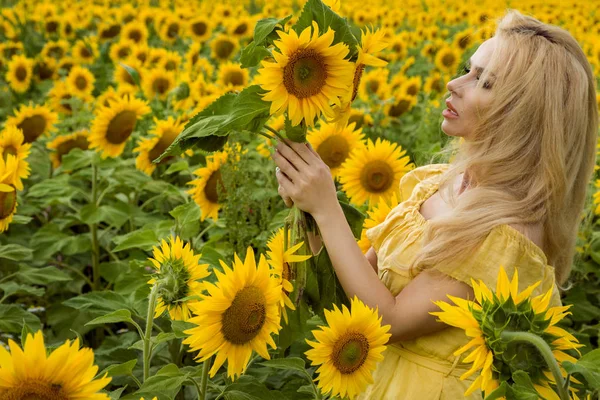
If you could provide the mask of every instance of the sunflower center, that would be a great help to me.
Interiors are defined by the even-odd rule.
[[[141,41],[142,37],[142,35],[140,31],[136,30],[132,30],[129,34],[129,38],[138,43]]]
[[[159,157],[170,145],[174,141],[170,135],[163,135],[160,139],[148,153],[149,160],[152,161]],[[172,157],[168,157],[162,160],[161,163],[166,161]]]
[[[162,95],[168,91],[169,87],[169,80],[160,76],[153,81],[152,87],[154,92],[159,94]]]
[[[3,400],[69,400],[69,396],[63,393],[61,384],[52,384],[35,380],[28,380],[23,382],[18,386],[9,389],[3,393]]]
[[[360,179],[361,180],[361,184],[368,192],[376,193],[385,192],[393,183],[394,172],[390,165],[384,161],[378,160],[374,160],[367,163],[363,168]]]
[[[455,58],[454,54],[450,53],[443,55],[441,62],[442,60],[442,64],[446,67],[450,67],[454,64],[455,60]]]
[[[101,37],[104,39],[110,39],[115,37],[119,34],[121,29],[119,25],[112,25],[105,29],[101,32]]]
[[[23,80],[24,82],[27,77],[27,71],[25,67],[23,66],[18,66],[18,68],[16,70],[15,75],[18,80],[22,82]]]
[[[219,59],[228,59],[231,55],[235,47],[234,48],[234,43],[231,42],[227,40],[222,40],[217,43],[216,48],[216,54]]]
[[[65,51],[62,47],[58,46],[53,46],[49,49],[48,53],[51,57],[59,59],[63,57],[65,52]]]
[[[222,333],[225,339],[231,343],[241,345],[247,343],[257,336],[265,322],[266,316],[265,298],[260,289],[254,286],[250,286],[243,289],[237,293],[230,307],[223,313],[222,320]]]
[[[171,23],[168,27],[167,32],[167,36],[170,38],[176,38],[179,32],[179,25],[176,23]]]
[[[431,85],[431,90],[436,92],[440,92],[442,88],[442,84],[440,79],[437,79],[433,81]]]
[[[85,77],[81,76],[77,76],[75,80],[75,84],[76,86],[79,90],[83,90],[86,89],[87,85],[87,80]]]
[[[46,63],[42,61],[36,66],[38,67],[37,72],[38,77],[42,80],[50,79],[54,73],[54,69],[52,68]]]
[[[196,35],[201,36],[205,35],[207,30],[207,26],[205,22],[197,22],[193,24],[192,25],[192,30]]]
[[[92,54],[88,49],[87,47],[82,47],[80,51],[80,55],[81,57],[86,59],[91,57],[92,55]]]
[[[409,110],[410,105],[410,101],[406,99],[401,99],[401,100],[391,106],[388,112],[388,115],[392,117],[398,117],[400,116]]]
[[[51,22],[47,22],[45,26],[48,33],[54,33],[57,31],[58,27],[58,23],[55,21],[49,21]]]
[[[366,85],[368,90],[369,94],[374,94],[378,91],[380,84],[378,80],[369,80]]]
[[[347,332],[335,343],[331,355],[334,366],[343,374],[351,374],[360,368],[364,363],[368,355],[370,346],[368,340],[363,334],[356,332]]]
[[[234,31],[234,34],[238,35],[242,35],[246,33],[248,29],[248,25],[246,23],[242,23],[238,25]]]
[[[117,53],[119,58],[121,59],[125,58],[129,56],[131,51],[129,47],[123,47],[119,49]]]
[[[12,188],[12,192],[8,192],[0,191],[0,219],[4,219],[11,215],[14,211],[16,206],[17,198],[17,193],[15,188]]]
[[[317,152],[329,168],[335,168],[341,165],[348,156],[350,149],[350,147],[346,139],[339,135],[332,135],[323,141],[317,148]]]
[[[219,203],[219,197],[218,190],[217,186],[220,186],[221,192],[221,197],[223,197],[225,193],[221,174],[221,170],[215,170],[208,179],[204,189],[204,193],[207,199],[208,200],[213,203]]]
[[[7,161],[8,155],[11,155],[16,156],[17,154],[17,150],[14,146],[10,145],[8,146],[3,148],[2,156],[5,162]]]
[[[165,69],[168,71],[172,71],[176,69],[177,67],[177,63],[176,65],[175,61],[169,60],[165,65]]]
[[[283,83],[289,93],[300,99],[310,97],[319,93],[325,84],[327,77],[326,65],[324,59],[319,53],[312,49],[299,50],[290,57],[289,62],[284,68],[283,75]]]
[[[244,76],[242,72],[240,71],[229,71],[224,77],[224,83],[227,87],[227,85],[240,86],[244,85]]]
[[[418,92],[418,88],[416,84],[412,84],[406,88],[406,93],[411,96],[415,96]]]
[[[79,148],[83,150],[88,150],[88,142],[86,136],[78,136],[75,138],[67,141],[58,145],[56,150],[59,160],[63,161],[62,160],[62,156],[68,154],[71,150],[75,148]]]
[[[109,143],[116,144],[120,144],[126,141],[132,133],[135,126],[137,117],[135,111],[125,110],[117,114],[110,122],[107,129],[106,138]]]
[[[43,116],[39,115],[34,115],[30,117],[23,120],[17,127],[23,131],[25,143],[32,143],[45,131],[46,127],[46,120]]]

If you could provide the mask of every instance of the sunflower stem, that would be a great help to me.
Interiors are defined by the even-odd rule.
[[[281,139],[283,139],[283,137],[273,128],[268,125],[265,124],[264,127],[266,129],[273,133],[278,137]]]
[[[190,377],[188,380],[189,381],[195,386],[197,392],[198,398],[199,399],[204,398],[202,395],[202,391],[198,384],[194,379]]]
[[[265,132],[258,131],[257,133],[262,136],[271,140],[275,140],[275,137],[270,135]]]
[[[561,400],[569,400],[570,398],[563,379],[559,364],[556,360],[549,345],[540,337],[534,334],[527,332],[517,332],[503,331],[500,336],[503,340],[508,341],[526,342],[532,344],[537,348],[548,365],[555,379],[558,394]]]
[[[143,339],[143,376],[144,382],[148,379],[149,375],[151,355],[151,339],[152,329],[154,318],[154,314],[156,303],[157,295],[158,293],[157,286],[155,283],[152,287],[149,297],[148,309],[146,323],[145,331]]]
[[[97,230],[97,224],[95,223],[90,226],[91,230],[92,242],[92,275],[93,273],[92,284],[93,282],[92,290],[96,291],[100,289],[100,282],[99,259],[99,248]],[[97,166],[92,164],[92,198],[91,200],[94,207],[98,207],[97,198],[98,200],[97,185]]]
[[[201,394],[200,392],[199,400],[205,400],[206,398],[206,394],[208,382],[208,375],[210,368],[212,357],[210,357],[203,362],[203,366],[201,380]]]

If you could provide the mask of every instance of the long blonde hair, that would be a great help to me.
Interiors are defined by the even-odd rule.
[[[498,40],[496,48],[477,85],[491,79],[493,98],[491,105],[479,111],[479,122],[472,137],[458,148],[448,169],[440,179],[440,193],[454,207],[451,213],[436,218],[428,223],[424,238],[424,245],[410,266],[411,275],[447,260],[464,259],[481,244],[492,228],[504,224],[529,224],[543,222],[544,251],[549,263],[555,270],[556,283],[561,291],[571,271],[578,227],[585,201],[588,184],[594,171],[598,126],[595,80],[590,64],[580,46],[569,32],[556,26],[545,24],[515,10],[509,10],[498,22],[495,34]],[[467,171],[475,186],[456,197],[452,184],[463,171]],[[494,70],[495,79],[488,75]]]

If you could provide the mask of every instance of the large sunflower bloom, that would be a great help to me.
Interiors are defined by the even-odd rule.
[[[282,294],[280,304],[282,314],[285,322],[288,323],[288,319],[286,307],[295,310],[295,306],[289,298],[289,294],[293,291],[293,284],[289,281],[294,280],[293,271],[289,263],[300,262],[310,259],[311,255],[295,255],[294,253],[300,249],[304,242],[301,242],[286,250],[284,248],[284,235],[283,228],[280,228],[272,237],[267,244],[269,251],[267,251],[268,261],[272,269],[272,274],[276,276],[282,286]]]
[[[84,129],[68,134],[59,135],[46,145],[47,148],[54,151],[49,154],[54,168],[58,168],[62,162],[62,157],[68,154],[72,150],[76,148],[87,150],[89,145],[88,140],[89,130]]]
[[[371,210],[367,211],[368,217],[364,220],[360,239],[358,240],[358,244],[365,255],[372,245],[366,235],[366,231],[371,228],[378,225],[384,221],[393,208],[395,208],[399,203],[398,197],[396,193],[393,193],[389,199],[381,198],[375,207]]]
[[[21,55],[14,55],[8,63],[8,66],[6,76],[6,80],[14,91],[19,93],[23,93],[27,91],[31,83],[32,73],[33,75],[34,60],[33,60]]]
[[[580,354],[578,348],[582,346],[575,337],[563,329],[556,326],[559,321],[572,312],[565,312],[571,305],[548,308],[552,294],[554,285],[545,293],[533,298],[530,297],[533,291],[542,282],[536,282],[518,294],[518,273],[516,268],[511,282],[504,269],[500,266],[495,294],[481,280],[477,282],[471,279],[476,301],[470,301],[449,295],[448,298],[454,302],[456,306],[440,301],[434,302],[442,311],[428,313],[439,317],[440,321],[452,326],[464,329],[467,336],[473,338],[464,346],[454,352],[457,357],[474,346],[475,348],[462,362],[473,363],[471,369],[463,374],[460,379],[466,379],[480,369],[480,374],[466,391],[465,397],[480,388],[486,395],[498,387],[501,381],[510,381],[512,372],[523,369],[531,378],[535,388],[545,399],[560,400],[549,384],[555,382],[553,377],[537,348],[519,343],[517,347],[504,343],[500,336],[501,331],[527,331],[538,335],[546,341],[552,336],[550,346],[553,354],[559,362],[568,361],[575,363],[576,359],[561,351],[573,349]],[[567,373],[561,365],[561,373],[566,377]],[[574,378],[570,377],[573,382],[582,383]]]
[[[109,400],[108,394],[98,392],[110,382],[111,378],[105,375],[98,379],[93,379],[99,369],[94,363],[94,354],[91,348],[79,348],[79,338],[72,342],[68,341],[47,355],[42,332],[38,331],[34,334],[28,334],[22,350],[13,340],[9,340],[9,346],[10,352],[0,346],[0,398],[7,400],[34,399],[64,399]]]
[[[29,163],[26,160],[29,154],[31,145],[30,143],[23,143],[24,139],[22,131],[13,125],[7,125],[4,130],[0,134],[0,157],[6,159],[9,154],[15,156],[18,164],[17,171],[15,174],[14,184],[17,190],[23,190],[22,179],[26,179],[30,173]]]
[[[16,212],[17,206],[17,192],[14,183],[17,178],[18,164],[17,158],[13,154],[8,154],[5,159],[4,157],[0,157],[0,233],[6,231]]]
[[[320,129],[308,132],[307,140],[330,169],[331,173],[334,178],[338,177],[341,165],[357,147],[364,147],[362,140],[364,136],[361,128],[355,129],[356,123],[352,123],[344,127],[340,127],[336,124],[329,124],[321,121]]]
[[[199,281],[210,275],[207,264],[198,264],[202,254],[195,255],[189,244],[184,245],[182,240],[178,237],[170,237],[170,245],[163,239],[160,247],[153,246],[153,258],[149,258],[156,269],[156,274],[148,283],[158,285],[158,298],[155,313],[155,318],[159,317],[167,310],[171,319],[187,321],[191,315],[189,307],[193,300],[188,297],[199,296],[205,284]]]
[[[255,82],[268,92],[262,97],[266,101],[272,102],[270,110],[270,114],[278,114],[287,110],[292,125],[297,126],[303,119],[308,126],[313,126],[315,118],[324,113],[329,116],[332,112],[331,103],[339,103],[339,98],[347,93],[352,84],[353,64],[344,59],[348,53],[348,47],[343,43],[332,44],[334,37],[334,31],[330,29],[320,37],[317,22],[312,25],[312,38],[311,27],[305,28],[299,36],[294,30],[277,32],[281,39],[274,42],[280,52],[272,52],[276,62],[263,61]]]
[[[227,160],[229,154],[225,151],[216,152],[206,158],[206,166],[195,170],[193,173],[199,177],[188,184],[195,186],[188,191],[201,210],[201,220],[204,221],[207,217],[216,221],[218,218],[218,212],[223,201],[223,195],[225,191],[223,185],[220,168]]]
[[[403,175],[416,167],[410,161],[409,156],[403,156],[407,152],[397,144],[378,138],[374,144],[370,139],[365,146],[354,151],[342,166],[338,177],[344,191],[352,203],[359,206],[368,201],[370,205],[374,205],[381,198],[390,198],[393,193],[398,193],[400,180]]]
[[[148,133],[152,136],[142,139],[137,148],[134,149],[134,152],[139,153],[136,159],[136,168],[151,176],[157,165],[152,162],[157,158],[171,145],[174,140],[183,130],[184,124],[170,116],[167,120],[159,120],[155,118],[155,127]],[[165,162],[169,158],[165,158],[161,163]]]
[[[14,125],[23,132],[25,144],[33,142],[40,136],[49,134],[53,130],[53,126],[58,120],[58,115],[47,107],[42,105],[33,106],[32,104],[28,105],[23,104],[16,113],[14,117],[9,117],[6,122],[7,125]]]
[[[89,139],[91,149],[95,148],[102,153],[102,158],[111,157],[117,157],[123,152],[127,140],[133,132],[137,120],[151,111],[146,102],[129,96],[113,101],[108,107],[102,107],[96,112],[96,116],[93,122]]]
[[[378,362],[384,358],[382,354],[391,335],[388,333],[390,325],[381,326],[382,317],[378,317],[378,309],[374,310],[365,305],[356,296],[352,299],[350,312],[344,304],[341,312],[334,303],[334,311],[324,310],[328,326],[319,326],[320,330],[312,330],[316,342],[305,340],[313,348],[305,352],[307,358],[312,361],[312,365],[321,365],[317,370],[320,389],[325,393],[331,392],[332,396],[348,397],[352,399],[363,391],[367,385],[373,383],[372,373]]]
[[[227,376],[235,378],[245,371],[253,350],[266,359],[270,359],[267,344],[276,349],[276,345],[271,335],[281,330],[279,307],[281,296],[281,285],[277,284],[277,279],[271,276],[266,259],[261,255],[257,266],[253,249],[249,246],[243,263],[235,253],[232,269],[220,260],[224,273],[214,270],[219,282],[215,284],[207,282],[205,285],[208,295],[201,294],[202,300],[190,306],[195,316],[188,321],[199,326],[184,331],[189,336],[183,341],[194,351],[200,351],[196,357],[201,363],[216,353],[216,357],[209,373],[212,378],[227,359]]]

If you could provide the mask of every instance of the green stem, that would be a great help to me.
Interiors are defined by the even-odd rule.
[[[501,333],[501,338],[506,341],[517,341],[530,343],[538,349],[549,367],[554,377],[559,397],[563,400],[570,400],[568,392],[566,389],[560,367],[554,356],[550,347],[542,338],[534,334],[527,332],[515,332],[505,331]]]
[[[143,339],[144,342],[143,347],[143,376],[144,382],[148,379],[149,375],[151,355],[151,339],[153,322],[158,290],[156,285],[153,285],[149,298],[148,308],[145,333]]]
[[[93,224],[89,227],[91,228],[92,242],[92,272],[93,276],[92,281],[92,290],[96,291],[100,289],[100,282],[99,259],[99,248],[97,230],[97,224]],[[97,201],[97,166],[92,164],[92,204],[96,207],[98,206]]]
[[[276,139],[272,136],[264,132],[258,131],[257,133],[262,136],[271,140],[275,140]]]
[[[265,124],[264,127],[266,129],[273,133],[278,137],[281,139],[283,139],[279,133],[273,128]]]
[[[208,374],[210,369],[212,357],[209,358],[203,362],[203,366],[201,380],[201,394],[199,398],[199,400],[205,400],[206,398],[206,394],[208,382]]]
[[[19,273],[15,272],[17,273],[13,273],[6,276],[4,278],[0,279],[0,283],[1,283],[17,275]]]
[[[189,378],[188,381],[190,381],[195,387],[197,392],[198,398],[199,399],[204,398],[202,395],[202,391],[200,387],[199,387],[197,383],[193,378]]]

